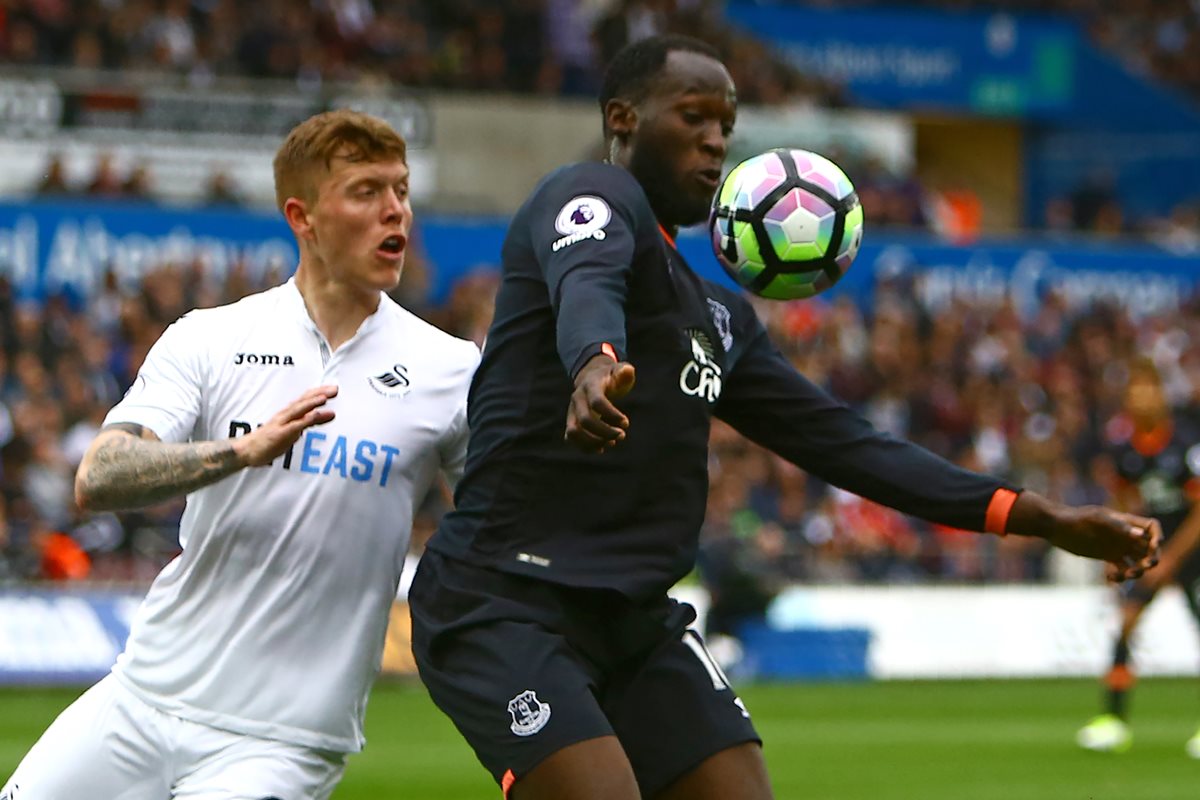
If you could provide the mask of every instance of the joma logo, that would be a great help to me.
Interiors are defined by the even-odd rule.
[[[257,365],[280,366],[294,366],[293,358],[289,355],[264,354],[246,353],[236,353],[233,364],[238,365],[248,364]]]

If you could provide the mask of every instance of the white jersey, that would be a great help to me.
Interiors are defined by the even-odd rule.
[[[480,353],[474,344],[439,331],[382,295],[378,310],[364,321],[354,337],[333,352],[316,328],[293,281],[227,306],[190,312],[168,328],[149,353],[128,395],[109,412],[104,424],[123,422],[142,424],[166,442],[218,440],[250,432],[315,385],[337,384],[340,392],[326,405],[337,414],[333,421],[307,430],[290,450],[269,466],[245,469],[188,495],[179,533],[183,552],[158,575],[136,616],[126,648],[113,670],[123,684],[150,705],[184,718],[226,730],[328,750],[355,751],[363,747],[362,720],[369,689],[379,669],[389,615],[409,543],[414,508],[442,470],[453,483],[461,474],[467,448],[466,397]]]

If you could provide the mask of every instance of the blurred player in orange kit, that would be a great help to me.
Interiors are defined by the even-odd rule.
[[[1122,752],[1132,747],[1132,734],[1128,720],[1128,700],[1135,681],[1129,642],[1142,615],[1161,587],[1174,583],[1179,586],[1193,616],[1200,621],[1200,427],[1193,419],[1171,410],[1158,369],[1149,358],[1132,362],[1124,398],[1123,421],[1129,432],[1113,453],[1118,473],[1123,480],[1121,498],[1123,507],[1159,520],[1165,540],[1159,566],[1138,579],[1121,585],[1120,628],[1114,645],[1112,665],[1105,679],[1104,713],[1095,717],[1077,733],[1077,743],[1085,749],[1102,752]],[[1188,756],[1200,759],[1200,730],[1185,744]]]

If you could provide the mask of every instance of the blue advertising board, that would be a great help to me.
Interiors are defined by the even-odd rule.
[[[908,275],[916,300],[932,308],[953,298],[996,300],[1009,296],[1023,310],[1031,310],[1048,291],[1061,292],[1070,304],[1113,301],[1141,315],[1177,306],[1193,292],[1200,274],[1200,254],[1178,255],[1145,244],[1033,238],[985,241],[968,246],[951,245],[926,234],[903,235],[869,228],[857,262],[829,296],[845,293],[868,305],[879,280]],[[0,272],[14,285],[18,297],[39,299],[62,290],[85,300],[110,268],[131,286],[150,268],[172,263],[187,265],[199,257],[217,276],[241,260],[251,272],[273,268],[290,275],[298,258],[295,243],[283,220],[265,214],[77,204],[7,204],[0,204]],[[456,279],[477,269],[496,269],[505,232],[505,220],[430,216],[420,218],[420,240],[432,266],[431,302],[443,303]],[[702,230],[685,230],[677,240],[681,251],[696,271],[712,280],[730,282],[713,257]]]
[[[1071,307],[1103,302],[1124,306],[1138,316],[1178,307],[1191,296],[1200,280],[1200,252],[1181,256],[1147,244],[1028,236],[988,240],[970,245],[949,244],[924,233],[905,234],[871,229],[870,224],[856,263],[826,296],[848,295],[868,307],[880,280],[900,280],[913,291],[915,300],[933,311],[954,299],[998,302],[1009,297],[1022,312],[1031,313],[1048,292],[1059,293]],[[461,221],[438,217],[422,221],[423,238],[430,257],[437,267],[435,293],[441,298],[455,277],[478,268],[496,267],[504,234],[503,222]],[[708,239],[700,229],[683,230],[677,241],[681,253],[698,273],[711,280],[734,286],[713,257]]]
[[[253,275],[274,266],[290,272],[299,256],[292,234],[279,215],[238,210],[174,210],[145,203],[77,202],[0,203],[0,274],[6,275],[18,298],[39,299],[46,294],[63,291],[84,298],[101,282],[109,268],[125,286],[135,283],[151,268],[166,264],[189,265],[199,259],[212,274],[222,275],[238,263]]]
[[[0,592],[0,684],[76,684],[93,682],[108,673],[128,638],[133,615],[142,597],[134,592],[15,590]]]
[[[1089,78],[1081,83],[1070,117],[1025,130],[1025,170],[1027,223],[1039,224],[1047,203],[1090,184],[1110,183],[1112,194],[1130,223],[1147,216],[1165,217],[1176,205],[1200,202],[1200,113],[1194,101],[1168,85],[1148,81],[1129,74],[1118,63],[1089,46],[1081,51],[1079,67]]]
[[[1020,312],[1032,314],[1048,293],[1059,293],[1071,308],[1100,302],[1117,305],[1139,316],[1177,308],[1194,293],[1200,278],[1200,254],[1176,255],[1140,243],[1119,244],[1080,240],[1067,241],[1033,237],[989,240],[969,245],[947,244],[927,235],[868,231],[855,263],[828,295],[848,294],[863,306],[870,306],[879,281],[899,282],[917,303],[934,312],[954,300],[993,302],[1012,301]],[[680,250],[697,272],[713,280],[730,281],[715,261],[706,236],[680,236]]]
[[[945,13],[915,9],[875,8],[843,9],[732,3],[726,11],[733,22],[766,41],[775,43],[787,59],[805,73],[845,87],[856,102],[887,107],[956,109],[985,114],[1017,115],[1026,117],[1062,115],[1072,105],[1078,77],[1076,67],[1081,38],[1071,23],[1050,17],[1033,17],[1003,13]]]
[[[869,305],[879,280],[904,278],[916,294],[915,300],[933,310],[954,299],[996,301],[1010,296],[1020,310],[1031,312],[1048,292],[1060,293],[1071,306],[1100,302],[1114,303],[1141,315],[1178,307],[1195,291],[1200,278],[1200,253],[1177,254],[1137,241],[1120,242],[1028,236],[987,240],[971,245],[949,244],[929,234],[872,230],[868,224],[866,237],[854,267],[827,294],[830,298],[846,293],[862,305]],[[477,269],[496,268],[505,232],[504,221],[432,217],[421,220],[422,240],[436,269],[433,300],[441,302],[455,278]],[[682,231],[676,243],[689,264],[704,278],[735,286],[713,257],[705,231],[697,228]]]
[[[733,2],[728,9],[729,19],[772,45],[803,72],[844,87],[853,104],[914,110],[933,110],[1012,118],[1025,122],[1025,223],[1040,224],[1046,204],[1101,178],[1112,182],[1129,223],[1150,216],[1163,217],[1179,204],[1200,202],[1200,114],[1195,101],[1170,82],[1132,73],[1112,54],[1093,45],[1070,19],[1041,14],[972,11],[951,13],[911,8],[815,8],[785,3]]]

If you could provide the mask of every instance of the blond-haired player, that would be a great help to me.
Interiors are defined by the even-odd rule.
[[[132,625],[129,641],[112,672],[62,713],[24,759],[0,796],[25,800],[326,799],[343,773],[345,757],[363,746],[362,719],[369,689],[378,669],[388,617],[407,550],[413,510],[440,471],[456,481],[465,460],[467,387],[480,356],[476,347],[424,323],[384,295],[399,282],[412,219],[405,142],[387,123],[360,113],[337,111],[316,115],[293,129],[274,159],[278,204],[299,244],[300,258],[294,279],[225,307],[193,311],[174,323],[153,347],[128,394],[108,415],[75,478],[78,503],[88,509],[129,509],[188,494],[180,535],[183,552],[157,576]]]

